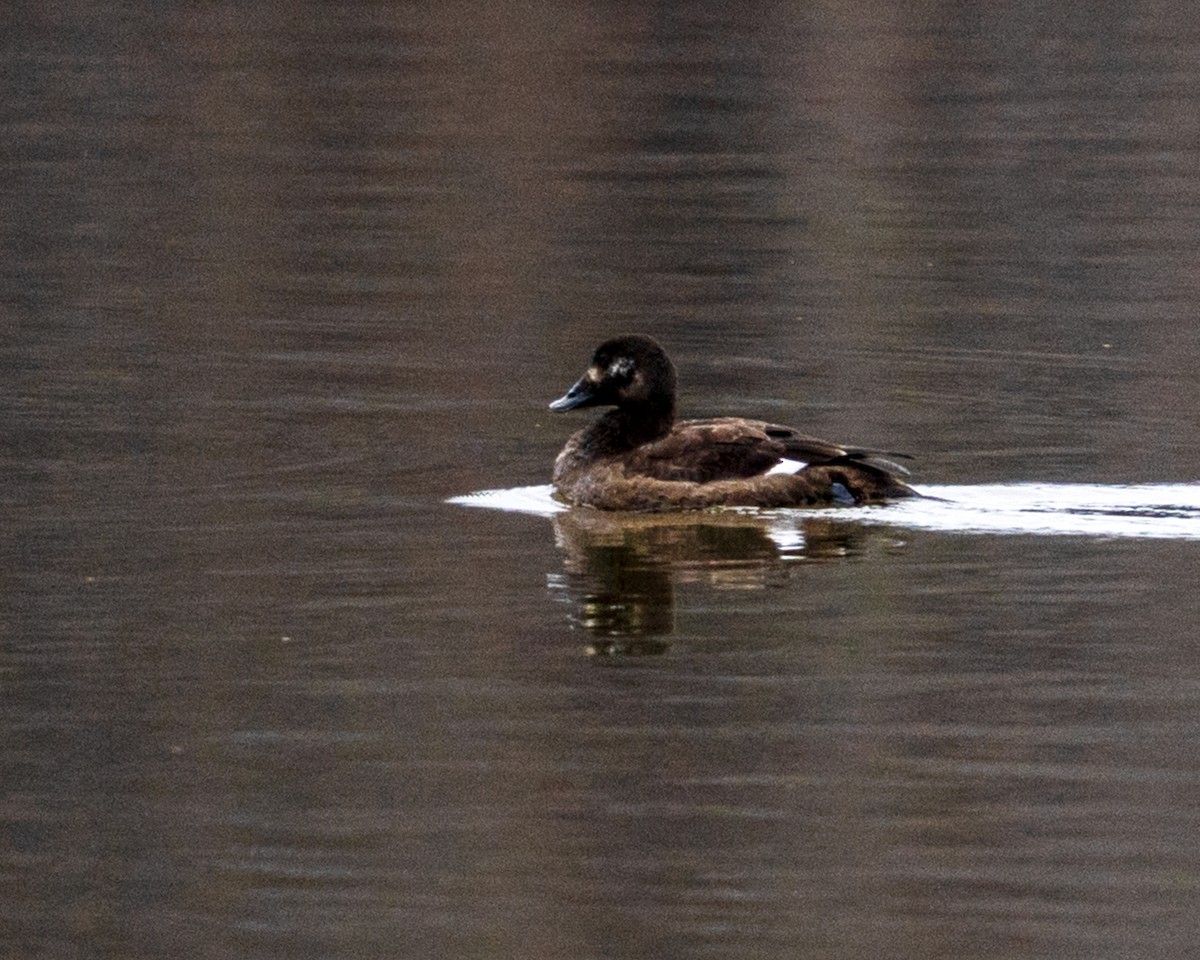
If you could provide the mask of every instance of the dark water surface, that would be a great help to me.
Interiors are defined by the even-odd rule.
[[[461,508],[444,500],[474,490],[545,483],[554,453],[587,416],[546,412],[604,335],[638,329],[664,340],[680,368],[687,413],[764,415],[833,438],[915,452],[922,483],[1188,483],[1198,478],[1200,383],[1200,36],[1177,4],[665,4],[147,4],[12,6],[0,14],[3,77],[0,246],[0,546],[0,954],[5,957],[956,958],[1189,958],[1200,941],[1200,543],[1184,539],[967,533],[819,516],[798,520],[790,548],[750,517],[628,522],[576,512],[547,517]]]

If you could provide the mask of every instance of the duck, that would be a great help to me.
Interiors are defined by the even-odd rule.
[[[549,404],[550,411],[563,412],[593,407],[613,407],[569,439],[554,463],[552,478],[555,498],[566,504],[612,511],[670,512],[729,507],[775,508],[875,504],[921,495],[904,481],[909,472],[894,460],[909,455],[843,445],[808,436],[788,426],[737,417],[676,420],[677,371],[661,345],[648,335],[626,334],[606,340],[594,350],[587,370],[564,395]]]

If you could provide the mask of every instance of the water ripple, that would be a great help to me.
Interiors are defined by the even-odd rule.
[[[1200,539],[1200,484],[1021,484],[921,486],[925,498],[903,501],[883,506],[752,511],[769,517],[780,526],[780,536],[787,536],[796,518],[818,516],[865,523],[945,532],[1082,536],[1122,538]],[[569,509],[554,499],[549,484],[500,490],[487,490],[451,498],[449,503],[547,516]]]

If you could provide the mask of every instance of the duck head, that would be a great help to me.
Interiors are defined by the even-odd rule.
[[[606,341],[597,348],[585,373],[563,396],[549,404],[549,409],[559,412],[594,406],[616,406],[620,408],[644,407],[673,413],[676,384],[676,373],[673,365],[659,344],[649,337],[641,335],[624,335]]]

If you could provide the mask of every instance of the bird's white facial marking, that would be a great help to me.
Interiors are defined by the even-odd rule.
[[[612,361],[609,366],[607,372],[609,376],[616,378],[621,378],[626,377],[633,372],[634,362],[629,357],[621,357]]]
[[[592,365],[587,370],[585,374],[586,379],[591,383],[595,384],[600,382],[604,375],[604,372],[599,367]]]
[[[766,476],[777,475],[793,475],[805,468],[808,465],[804,462],[783,458],[765,474]]]

